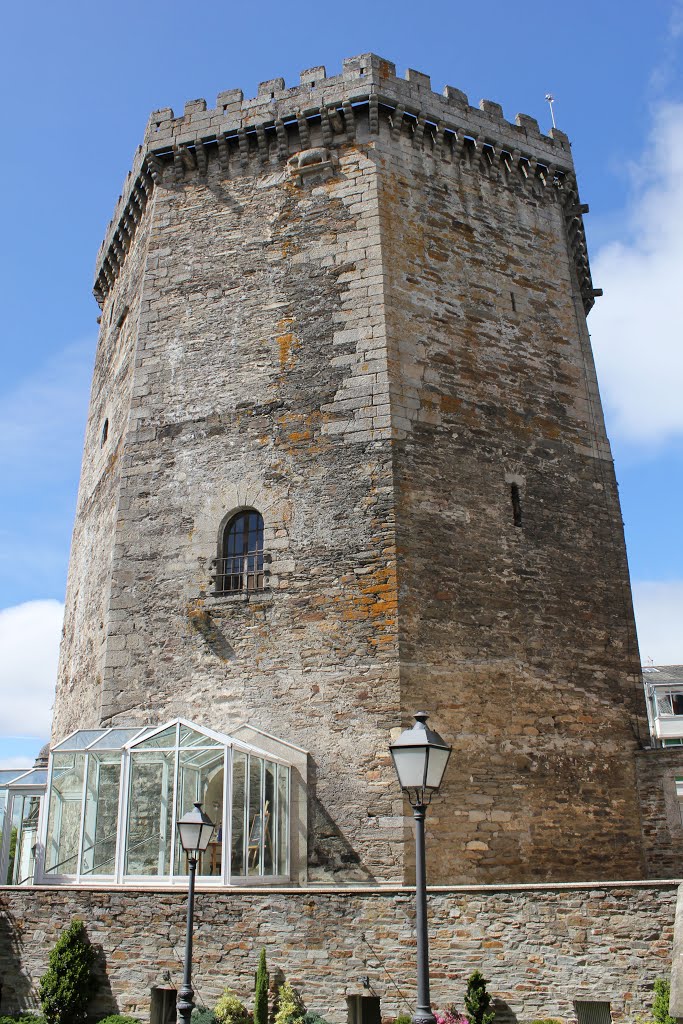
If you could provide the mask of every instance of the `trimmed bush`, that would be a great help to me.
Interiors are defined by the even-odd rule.
[[[113,1013],[99,1022],[99,1024],[140,1024],[140,1021],[138,1017],[126,1017],[126,1015],[121,1013]]]
[[[79,1024],[86,1021],[88,1004],[97,987],[93,972],[96,954],[88,939],[83,922],[75,918],[62,933],[49,956],[48,969],[41,979],[39,987],[41,1005],[46,1024]]]
[[[327,1024],[327,1021],[321,1015],[314,1011],[307,1011],[304,1015],[303,1020],[303,1024]]]
[[[266,955],[266,951],[263,947],[260,952],[258,966],[255,981],[254,1011],[253,1015],[254,1019],[254,1024],[268,1024],[269,1010],[268,994],[269,990],[269,975],[267,970]]]
[[[395,1018],[394,1024],[412,1024],[412,1020],[411,1016],[406,1014],[402,1014]]]
[[[304,1019],[306,1011],[300,996],[292,987],[289,983],[286,982],[280,989],[278,995],[278,1007],[274,1019],[274,1024],[300,1024]]]
[[[191,1018],[191,1024],[215,1024],[216,1018],[213,1011],[206,1008],[200,1008],[202,1009],[195,1008],[192,1013]]]
[[[464,1002],[470,1024],[494,1024],[495,1012],[490,1009],[491,997],[486,988],[487,982],[479,970],[475,970],[468,979]]]
[[[251,1017],[247,1009],[232,990],[227,988],[213,1010],[215,1021],[219,1024],[251,1024]]]
[[[654,998],[652,1006],[652,1016],[656,1024],[677,1024],[676,1019],[670,1016],[669,1011],[670,987],[669,981],[663,978],[657,978],[654,983]]]
[[[140,1024],[139,1019],[126,1015],[115,1014],[106,1017],[98,1023],[100,1024]]]

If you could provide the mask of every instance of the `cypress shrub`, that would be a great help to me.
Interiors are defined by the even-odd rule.
[[[475,970],[468,979],[464,1002],[470,1024],[493,1024],[495,1012],[490,1009],[491,997],[486,988],[487,983],[480,971]]]
[[[93,975],[93,970],[96,954],[88,939],[83,922],[75,918],[62,933],[49,956],[48,969],[41,979],[39,989],[42,1010],[46,1024],[79,1024],[86,1021],[88,1003],[96,988],[96,981]]]
[[[254,1013],[253,1011],[254,1024],[268,1024],[269,1010],[268,998],[269,986],[269,975],[267,970],[266,955],[266,951],[263,947],[260,952],[258,965],[255,982]]]

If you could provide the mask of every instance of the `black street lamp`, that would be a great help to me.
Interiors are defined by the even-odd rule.
[[[413,1024],[436,1024],[430,1002],[426,889],[425,843],[425,814],[433,794],[439,790],[452,748],[435,732],[426,725],[428,715],[422,711],[414,715],[416,721],[413,727],[404,731],[389,747],[400,785],[408,797],[415,819],[416,857],[416,928],[417,950],[417,1008],[412,1018]]]
[[[195,876],[199,853],[205,852],[211,839],[215,826],[209,817],[203,812],[201,803],[194,803],[194,809],[183,816],[177,823],[181,845],[188,856],[189,864],[189,881],[184,969],[183,983],[178,995],[177,1005],[178,1021],[182,1024],[189,1024],[194,1006],[193,998],[194,994],[191,983]]]

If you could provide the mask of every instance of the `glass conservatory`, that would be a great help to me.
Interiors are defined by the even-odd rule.
[[[187,879],[188,863],[177,833],[177,821],[199,801],[216,825],[212,840],[197,867],[198,884],[235,884],[289,879],[290,766],[270,753],[234,738],[179,719],[159,727],[138,727],[77,731],[51,749],[44,809],[41,818],[35,881],[45,884],[111,881],[120,884],[158,883],[169,884]]]
[[[17,885],[33,885],[37,854],[39,850],[38,834],[48,772],[43,766],[30,769],[0,771],[0,835],[2,839],[0,846],[0,884]]]

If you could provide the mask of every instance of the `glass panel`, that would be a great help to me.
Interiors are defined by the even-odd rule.
[[[126,743],[133,739],[137,734],[143,731],[139,728],[122,728],[118,729],[112,729],[108,734],[103,736],[90,747],[90,750],[118,750]]]
[[[672,714],[672,710],[671,695],[668,693],[659,691],[655,691],[655,700],[658,715],[663,715]]]
[[[0,786],[6,785],[14,779],[21,775],[23,775],[27,769],[0,769]]]
[[[76,751],[81,750],[103,735],[104,730],[82,730],[77,732],[72,736],[62,741],[53,748],[53,751]]]
[[[677,692],[671,694],[671,697],[674,715],[683,715],[683,693]]]
[[[263,822],[262,807],[262,789],[263,759],[249,755],[248,830],[247,873],[251,875],[262,873]]]
[[[179,746],[184,747],[209,746],[217,746],[218,742],[216,739],[199,732],[184,725],[180,725],[180,733]]]
[[[263,818],[263,875],[276,875],[276,859],[274,845],[274,834],[276,823],[274,815],[276,810],[276,775],[277,767],[274,763],[265,761],[265,780]]]
[[[47,783],[47,778],[48,774],[47,769],[32,769],[19,777],[15,778],[14,782],[10,784],[9,788],[39,787],[45,787]]]
[[[137,750],[176,747],[176,736],[177,730],[175,724],[168,728],[152,736],[147,739],[143,739],[140,743],[136,743],[133,749]]]
[[[288,858],[289,848],[289,800],[290,770],[282,765],[278,765],[278,823],[277,834],[278,838],[277,847],[277,874],[283,876],[289,876],[289,862]]]
[[[245,812],[247,755],[237,750],[233,750],[232,775],[232,827],[231,874],[237,876],[246,875],[244,846],[245,844]]]
[[[197,868],[197,875],[222,875],[221,835],[224,779],[224,748],[202,752],[198,762],[195,751],[181,751],[179,755],[177,819],[191,810],[195,802],[202,803],[204,812],[210,817],[216,826],[210,844],[205,853],[200,856]],[[186,874],[188,870],[187,860],[178,836],[176,840],[175,874]]]
[[[22,807],[18,818],[18,827],[13,861],[13,874],[12,885],[30,885],[33,881],[40,809],[42,798],[37,795],[16,796],[15,799]]]
[[[45,870],[47,874],[75,874],[77,870],[78,848],[81,819],[81,812],[85,755],[74,753],[70,754],[60,753],[53,756],[53,773],[49,804]]]
[[[450,751],[439,748],[430,748],[426,781],[427,787],[439,788],[450,755]]]
[[[4,822],[5,812],[7,804],[8,795],[6,789],[0,789],[0,841],[2,837]]]
[[[136,750],[131,753],[125,873],[131,875],[169,875],[172,830],[173,788],[175,764],[175,751],[163,752],[140,752]]]
[[[87,776],[81,874],[92,874],[111,875],[115,874],[115,862],[121,765],[121,755],[113,752],[98,754],[91,752],[89,756],[88,772]]]

